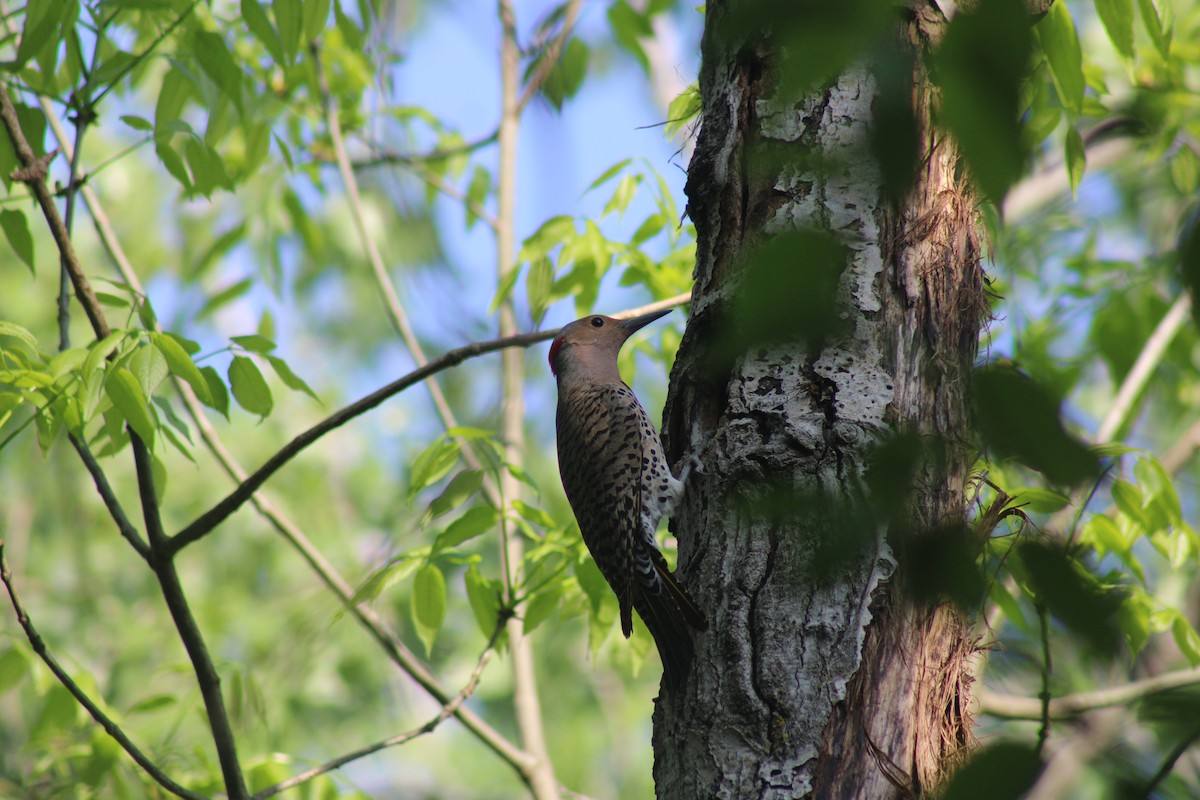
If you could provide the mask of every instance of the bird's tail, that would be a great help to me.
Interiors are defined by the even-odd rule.
[[[694,656],[693,630],[707,630],[707,625],[703,613],[678,582],[660,554],[655,553],[654,566],[660,581],[656,591],[640,591],[633,604],[654,638],[663,665],[665,681],[672,688],[679,688],[686,679]]]

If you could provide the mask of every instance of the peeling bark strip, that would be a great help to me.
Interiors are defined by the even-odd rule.
[[[748,25],[737,0],[708,2],[701,77],[703,122],[688,177],[689,212],[698,234],[693,311],[672,375],[663,432],[672,458],[703,449],[704,467],[674,522],[681,545],[679,574],[709,616],[710,630],[698,636],[695,667],[685,690],[661,697],[654,718],[655,778],[659,798],[913,798],[937,782],[969,742],[967,662],[973,649],[969,625],[956,609],[911,603],[894,571],[904,556],[891,550],[900,528],[917,532],[963,526],[968,465],[966,375],[975,357],[985,308],[973,199],[956,171],[957,154],[930,126],[931,89],[919,61],[945,24],[935,5],[914,4],[895,28],[900,41],[918,55],[911,85],[922,150],[916,183],[899,205],[888,202],[870,145],[877,85],[868,65],[851,66],[824,89],[787,97],[768,20]],[[891,530],[871,509],[864,478],[874,445],[898,431],[938,444],[917,470],[910,508]],[[775,260],[771,280],[794,317],[827,314],[829,326],[810,330],[801,320],[792,339],[772,338],[772,308],[749,304],[763,252]],[[836,241],[835,272],[821,275],[811,251]]]

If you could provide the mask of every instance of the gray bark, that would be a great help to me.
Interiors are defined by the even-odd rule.
[[[931,787],[970,741],[968,661],[973,642],[966,618],[952,607],[909,602],[899,532],[964,527],[968,468],[966,384],[985,310],[973,197],[961,179],[953,146],[929,125],[930,89],[918,56],[913,72],[913,102],[922,140],[917,183],[900,203],[886,201],[869,143],[877,86],[869,65],[852,66],[827,88],[800,96],[780,96],[777,47],[761,29],[730,34],[733,1],[708,3],[701,78],[703,120],[688,178],[689,211],[699,237],[692,315],[673,371],[663,429],[671,456],[701,451],[705,473],[695,478],[672,525],[679,539],[681,573],[688,590],[708,615],[709,631],[698,636],[696,662],[684,691],[662,695],[654,716],[655,778],[659,798],[911,797]],[[838,236],[846,255],[835,292],[844,327],[827,335],[747,346],[735,335],[748,323],[738,297],[749,249],[805,227]],[[890,434],[903,431],[935,444],[936,456],[922,460],[904,514],[887,520],[870,512],[864,476],[874,446]],[[896,27],[903,44],[919,54],[935,40],[945,21],[933,4],[915,4]],[[811,267],[798,252],[795,269]],[[782,281],[781,292],[806,283]]]

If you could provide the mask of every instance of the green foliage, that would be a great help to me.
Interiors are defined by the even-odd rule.
[[[95,453],[128,512],[137,508],[129,431],[150,446],[163,520],[174,532],[231,490],[203,443],[209,425],[249,470],[328,413],[395,376],[394,345],[333,160],[321,74],[352,158],[378,157],[390,170],[357,170],[367,224],[430,353],[492,328],[491,313],[511,301],[533,325],[602,308],[623,287],[660,300],[690,289],[696,236],[658,162],[625,158],[597,175],[579,202],[519,228],[518,262],[487,308],[473,306],[446,242],[488,236],[497,212],[498,170],[489,120],[445,120],[391,88],[410,44],[394,42],[373,3],[345,1],[48,0],[9,7],[0,66],[23,132],[38,156],[58,148],[42,98],[82,145],[78,176],[96,191],[143,287],[114,272],[61,157],[51,163],[51,191],[75,208],[74,242],[113,331],[95,342],[76,304],[62,351],[54,315],[58,253],[22,183],[12,142],[0,135],[1,227],[10,257],[0,275],[0,485],[6,499],[0,523],[17,579],[46,639],[79,681],[178,781],[210,796],[223,791],[200,699],[154,579],[120,539],[71,447],[54,446],[69,433]],[[1200,287],[1200,236],[1196,232],[1196,8],[1141,0],[1060,3],[1033,24],[1016,1],[985,0],[957,13],[926,63],[890,45],[892,6],[871,0],[851,3],[750,4],[728,33],[771,17],[786,52],[778,92],[826,84],[847,64],[870,63],[878,84],[871,141],[887,198],[902,199],[926,166],[914,160],[922,135],[952,136],[985,201],[996,299],[988,355],[971,386],[982,445],[979,516],[911,541],[915,597],[990,609],[1002,644],[982,680],[1055,695],[1101,687],[1148,664],[1200,665],[1195,613],[1186,601],[1200,564],[1192,470],[1163,460],[1194,417],[1196,333],[1178,330],[1112,438],[1135,446],[1086,444],[1181,290]],[[267,483],[268,496],[356,588],[353,593],[452,690],[512,613],[533,633],[553,758],[563,784],[594,796],[648,796],[649,748],[634,753],[594,732],[642,719],[655,679],[650,637],[638,622],[631,642],[617,641],[617,602],[585,550],[552,470],[545,371],[529,389],[527,463],[516,466],[497,436],[495,371],[480,365],[442,374],[444,391],[468,424],[442,432],[418,388],[326,436]],[[258,790],[302,771],[313,754],[334,755],[431,715],[390,694],[397,668],[279,537],[247,508],[179,557],[179,570],[222,676],[250,784]],[[10,615],[0,625],[0,794],[143,798],[162,794],[44,669]],[[523,84],[566,117],[621,60],[650,75],[654,28],[695,13],[667,2],[611,2],[549,55],[568,13],[561,2],[521,34]],[[800,337],[816,344],[845,333],[835,312],[845,250],[817,234],[799,234],[747,252],[758,264],[738,311],[756,342]],[[294,791],[300,798],[367,798],[361,775],[435,775],[439,793],[515,797],[521,781],[463,729],[450,725],[348,780],[323,776]],[[1027,789],[1041,763],[1022,725],[989,728],[1022,741],[989,745],[951,781],[945,795],[1013,797]],[[1090,771],[1110,784],[1153,773],[1196,707],[1185,697],[1139,706],[1139,720],[1155,737],[1132,737]],[[903,436],[881,447],[870,512],[893,524],[930,451]],[[1031,172],[1062,163],[1064,199],[1031,213],[1003,205]],[[510,688],[494,658],[471,705],[500,731],[514,729]],[[664,374],[680,338],[672,328],[627,350],[621,366]],[[928,67],[938,89],[935,132],[918,131],[908,76]],[[660,115],[668,138],[694,131],[702,103],[695,80]],[[616,670],[628,691],[599,699],[588,674]],[[498,556],[503,536],[520,537],[525,554],[511,577]],[[521,498],[495,495],[503,475],[523,485]],[[193,419],[181,385],[213,413]],[[1117,165],[1098,146],[1125,141]],[[1184,778],[1173,778],[1179,797],[1196,793]]]

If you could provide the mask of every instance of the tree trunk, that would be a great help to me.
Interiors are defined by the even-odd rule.
[[[973,198],[960,174],[953,145],[929,123],[932,92],[921,57],[937,40],[945,21],[933,3],[900,10],[895,28],[918,135],[916,180],[899,201],[889,201],[871,140],[884,66],[864,64],[849,67],[823,90],[788,93],[774,19],[748,24],[740,2],[708,2],[701,75],[702,123],[686,189],[699,240],[692,314],[672,375],[663,429],[673,458],[700,451],[703,465],[674,521],[685,584],[709,616],[686,689],[661,697],[654,716],[655,778],[659,798],[912,797],[933,786],[970,741],[968,664],[974,643],[967,617],[953,606],[912,599],[909,544],[943,532],[965,539],[968,408],[966,385],[986,309]],[[907,487],[902,503],[887,503],[889,460],[867,472],[881,443],[901,434],[922,445],[912,474],[895,469]],[[835,254],[827,325],[809,324],[823,313],[821,253]],[[772,242],[784,244],[767,282],[748,274]],[[770,323],[773,303],[790,305],[796,327],[790,333]]]

